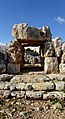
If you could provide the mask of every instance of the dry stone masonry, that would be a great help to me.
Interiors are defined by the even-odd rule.
[[[59,37],[55,38],[53,42],[52,37],[52,35],[49,27],[47,26],[41,28],[37,28],[30,26],[26,23],[21,23],[23,24],[18,24],[14,25],[12,30],[12,34],[14,38],[14,41],[10,41],[9,48],[6,50],[4,50],[0,48],[0,98],[21,98],[25,97],[26,99],[30,98],[37,99],[42,99],[46,100],[51,99],[60,99],[64,100],[65,98],[65,42],[62,43],[62,39]],[[41,61],[41,65],[42,71],[37,72],[33,72],[29,71],[28,73],[23,72],[24,64],[24,59],[25,47],[29,47],[27,46],[39,46],[39,53],[42,60]]]

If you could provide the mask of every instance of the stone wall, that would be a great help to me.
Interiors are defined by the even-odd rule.
[[[63,100],[65,99],[65,74],[47,74],[47,75],[42,72],[37,73],[35,72],[31,73],[28,73],[20,75],[14,75],[16,76],[12,75],[4,74],[0,75],[0,98],[23,98],[30,99],[28,98],[35,99],[40,99],[47,100],[51,99],[50,100],[54,99]]]
[[[49,27],[47,26],[40,28],[39,29],[28,25],[29,24],[23,23],[22,24],[18,24],[14,25],[12,30],[12,34],[14,38],[14,39],[15,40],[10,42],[8,50],[4,53],[4,51],[3,53],[1,48],[0,51],[0,74],[3,73],[11,73],[16,74],[21,72],[24,66],[24,47],[27,46],[31,46],[29,45],[36,46],[40,46],[40,52],[42,52],[42,56],[41,56],[43,60],[42,64],[41,62],[43,68],[46,74],[47,73],[64,73],[65,71],[65,41],[63,44],[61,38],[59,37],[55,38],[53,42],[52,39],[52,35]]]

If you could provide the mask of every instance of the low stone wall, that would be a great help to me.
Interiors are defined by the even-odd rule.
[[[36,99],[41,99],[45,100],[54,99],[60,99],[64,100],[65,98],[65,74],[49,74],[47,75],[41,72],[37,73],[32,73],[34,72],[20,75],[14,75],[16,76],[12,75],[4,74],[0,75],[0,98],[24,98],[29,99],[27,98]]]

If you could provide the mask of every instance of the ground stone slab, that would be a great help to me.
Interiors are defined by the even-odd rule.
[[[11,94],[12,97],[22,98],[25,97],[25,91],[12,91]]]
[[[64,99],[64,93],[62,92],[55,91],[51,92],[47,92],[49,93],[43,95],[43,99],[47,100],[52,99]]]
[[[61,81],[57,81],[59,82],[55,82],[55,90],[62,91],[60,90],[65,90],[65,82]]]
[[[43,95],[44,92],[42,91],[26,91],[26,98],[30,98],[37,99],[42,99]]]
[[[10,79],[12,79],[14,75],[8,74],[1,74],[0,77],[0,81],[10,81]]]
[[[54,90],[54,83],[50,82],[45,82],[41,83],[33,83],[32,88],[33,86],[33,90]]]

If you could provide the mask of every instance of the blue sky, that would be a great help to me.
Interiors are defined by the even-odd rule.
[[[34,26],[40,28],[43,26],[49,26],[51,29],[53,39],[54,38],[58,36],[60,36],[64,42],[65,40],[65,0],[0,0],[0,43],[9,43],[9,41],[15,39],[12,36],[12,27],[14,24],[21,23],[27,23],[32,26]]]

